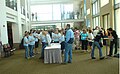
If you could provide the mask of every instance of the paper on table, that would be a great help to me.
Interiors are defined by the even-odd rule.
[[[44,49],[60,49],[61,47],[62,46],[58,43],[52,43],[51,46],[48,46]]]

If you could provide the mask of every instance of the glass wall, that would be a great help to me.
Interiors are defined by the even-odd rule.
[[[6,0],[6,6],[10,8],[12,8],[12,9],[17,11],[17,0]]]
[[[70,19],[74,19],[75,12],[74,14],[73,9],[73,4],[51,4],[47,5],[39,5],[31,6],[31,8],[32,16],[31,16],[33,21],[38,21],[53,20],[59,20]]]

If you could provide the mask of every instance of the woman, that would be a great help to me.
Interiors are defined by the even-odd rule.
[[[24,37],[23,43],[25,50],[25,58],[28,59],[29,59],[29,51],[28,46],[29,42],[28,37],[28,33],[26,33]]]
[[[60,33],[59,34],[58,30],[56,30],[55,33],[52,34],[52,37],[53,43],[59,43]]]
[[[33,51],[35,43],[35,39],[32,34],[32,32],[30,32],[29,35],[28,39],[30,43],[29,44],[29,50],[30,48],[29,55],[30,57],[34,57]]]
[[[92,33],[92,30],[89,30],[88,37],[88,38],[90,49],[92,49],[92,45],[94,37]]]
[[[61,46],[62,54],[64,54],[65,44],[65,40],[64,31],[61,31],[60,42]]]
[[[81,36],[82,48],[83,51],[87,51],[88,40],[87,42],[88,35],[85,29],[83,29],[83,33],[81,33]]]
[[[47,31],[42,31],[42,33],[40,37],[40,38],[42,42],[42,50],[40,59],[44,59],[44,50],[47,45],[50,46],[51,40],[51,38]]]

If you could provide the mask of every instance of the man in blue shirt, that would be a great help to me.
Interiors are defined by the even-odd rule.
[[[65,65],[67,63],[72,63],[72,44],[74,40],[74,32],[73,32],[71,28],[70,30],[70,24],[67,24],[66,29],[67,29],[65,39],[66,37],[65,44],[65,50],[64,57],[64,61]],[[68,60],[68,56],[69,54],[69,58]]]

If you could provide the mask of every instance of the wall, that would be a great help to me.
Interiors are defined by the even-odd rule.
[[[1,32],[0,30],[1,34],[1,35],[0,39],[1,37],[0,41],[1,40],[3,44],[7,44],[8,42],[7,28],[6,15],[6,11],[5,6],[6,8],[5,4],[5,0],[1,0],[0,3],[0,28]]]
[[[109,3],[104,6],[100,8],[100,16],[101,20],[100,24],[101,22],[101,27],[105,27],[103,25],[103,15],[108,14],[110,14],[110,25],[113,29],[114,27],[114,8],[113,4],[114,4],[113,0],[109,0]],[[101,4],[100,3],[100,5],[101,5]]]

